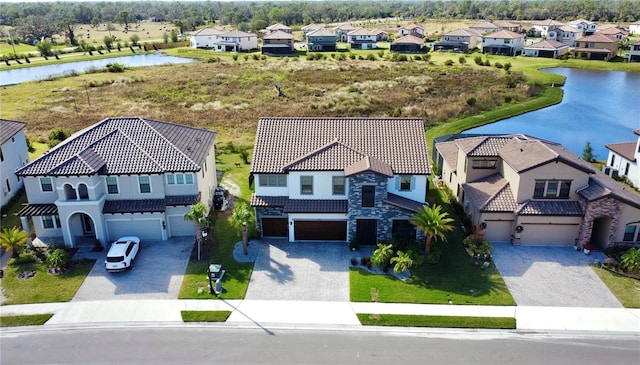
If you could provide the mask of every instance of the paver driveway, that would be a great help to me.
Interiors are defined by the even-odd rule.
[[[136,257],[133,269],[128,271],[109,273],[104,269],[104,261],[108,248],[105,249],[74,297],[73,301],[107,300],[124,299],[176,299],[182,282],[183,277],[193,245],[193,238],[184,237],[172,239],[165,241],[150,241],[142,240],[140,251]]]
[[[593,262],[602,262],[606,256],[601,252],[593,252],[588,256],[574,250],[573,246],[561,247],[513,246],[509,244],[494,244],[493,251],[494,261],[513,297],[517,304],[523,306],[587,307],[614,308],[621,308],[621,304],[597,275],[588,265]]]
[[[312,301],[349,301],[349,262],[350,254],[347,243],[341,242],[302,242],[290,243],[282,240],[265,240],[261,241],[251,241],[251,244],[261,244],[245,298],[252,300],[289,300]]]

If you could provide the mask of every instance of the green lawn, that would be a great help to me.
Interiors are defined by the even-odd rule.
[[[640,308],[640,281],[614,273],[603,268],[592,266],[593,269],[596,273],[623,305],[625,308]]]
[[[455,316],[436,316],[414,315],[375,314],[374,314],[357,314],[358,319],[362,325],[382,326],[419,327],[461,328],[505,329],[516,329],[516,322],[515,318],[505,317],[477,317]]]
[[[225,322],[231,313],[231,311],[181,311],[181,314],[183,322]]]
[[[48,274],[46,264],[42,263],[31,263],[19,265],[8,265],[5,271],[2,281],[2,287],[7,300],[4,305],[36,303],[63,302],[67,302],[71,300],[81,285],[96,261],[83,261],[61,275],[54,275]],[[36,275],[30,279],[22,280],[17,277],[19,273],[31,270],[36,270]]]
[[[42,325],[48,321],[54,314],[36,314],[34,315],[26,315],[4,316],[0,316],[0,327],[6,327],[29,326]]]

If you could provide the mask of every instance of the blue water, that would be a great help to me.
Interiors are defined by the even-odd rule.
[[[10,70],[0,72],[0,86],[11,85],[19,83],[44,79],[55,76],[60,76],[74,72],[82,73],[89,69],[104,68],[107,64],[114,63],[119,63],[129,67],[148,66],[193,62],[193,59],[170,56],[158,53],[150,53],[150,54],[126,56],[93,60],[33,67]]]
[[[466,133],[483,134],[522,133],[560,143],[580,157],[588,140],[594,150],[595,157],[600,160],[606,160],[608,151],[603,145],[612,143],[634,141],[638,138],[632,131],[640,129],[640,73],[613,71],[596,71],[565,68],[556,68],[545,71],[566,76],[563,101],[559,104],[466,131]]]

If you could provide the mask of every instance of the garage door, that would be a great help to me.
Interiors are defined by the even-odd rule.
[[[262,237],[288,237],[288,218],[262,218]]]
[[[181,216],[170,216],[169,219],[169,225],[170,233],[172,237],[185,237],[183,236],[192,237],[195,235],[195,229],[194,222],[190,220],[186,220]]]
[[[484,222],[487,224],[485,231],[485,239],[490,242],[510,242],[511,236],[513,233],[514,228],[513,225],[513,221],[494,221],[488,220]]]
[[[347,223],[346,221],[294,221],[294,228],[295,240],[331,240],[346,241]]]
[[[521,235],[520,243],[525,244],[534,245],[538,244],[545,245],[574,245],[574,240],[578,237],[579,227],[577,224],[522,224],[524,229]]]
[[[111,220],[106,222],[109,239],[111,241],[123,236],[131,236],[129,235],[137,236],[141,239],[162,240],[162,235],[161,220]]]

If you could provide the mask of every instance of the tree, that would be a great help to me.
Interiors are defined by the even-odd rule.
[[[133,46],[137,46],[139,41],[140,41],[140,37],[136,34],[132,34],[130,37],[130,40]]]
[[[203,229],[207,227],[208,208],[203,202],[199,202],[192,206],[190,211],[184,214],[183,218],[186,220],[190,220],[194,222],[195,231],[196,235],[196,239],[198,243],[198,260],[200,260],[200,248],[201,242],[203,238]]]
[[[390,262],[395,264],[393,269],[395,273],[399,273],[403,272],[407,270],[413,266],[413,260],[411,257],[410,253],[406,253],[400,250],[398,250],[396,254],[397,256],[391,258]]]
[[[71,18],[67,18],[59,22],[58,26],[61,32],[63,32],[69,41],[69,42],[72,46],[76,46],[78,43],[75,36],[76,21]]]
[[[123,24],[125,29],[128,29],[129,27],[130,16],[128,12],[126,11],[120,11],[116,16],[114,20],[115,21],[121,24]]]
[[[450,223],[454,221],[446,212],[442,212],[442,207],[438,205],[431,206],[424,206],[422,209],[415,213],[413,219],[409,222],[426,233],[425,250],[426,255],[430,252],[432,239],[436,237],[446,241],[446,232],[452,231],[455,227]]]
[[[250,207],[245,203],[240,202],[234,206],[230,220],[231,225],[236,228],[241,229],[242,235],[243,248],[243,252],[246,256],[248,253],[248,226],[253,220],[253,215]]]
[[[7,251],[12,251],[12,258],[18,258],[21,249],[27,242],[28,238],[26,232],[16,227],[10,228],[4,228],[0,234],[0,245]]]
[[[171,42],[175,43],[179,41],[179,35],[177,30],[175,29],[171,29],[170,34]]]
[[[386,244],[382,242],[377,244],[377,248],[373,252],[371,257],[371,261],[373,265],[383,268],[389,265],[391,259],[394,253],[392,244]]]
[[[52,44],[49,40],[45,40],[37,43],[36,47],[43,57],[53,56]]]
[[[104,44],[107,49],[112,49],[113,45],[113,38],[110,36],[104,36],[103,41]]]
[[[593,153],[593,149],[589,141],[587,141],[585,146],[583,150],[582,157],[584,161],[591,162],[596,162],[596,158],[594,154]]]

